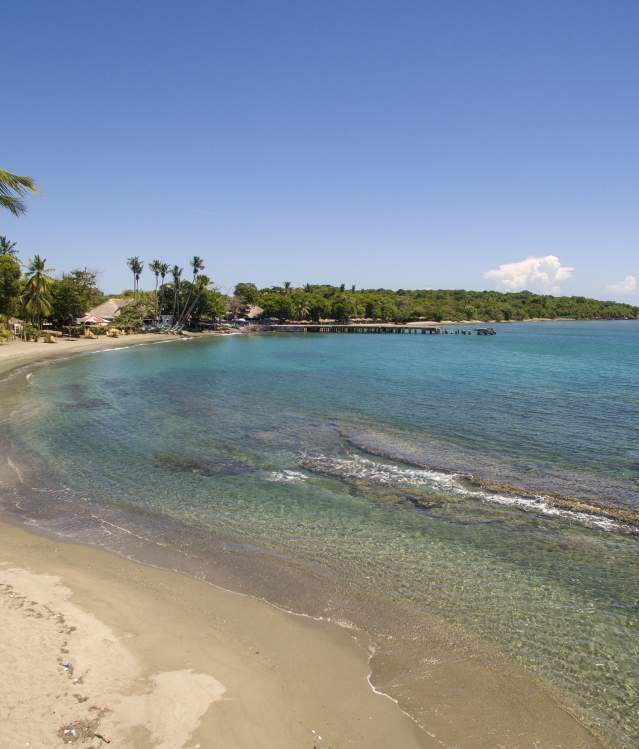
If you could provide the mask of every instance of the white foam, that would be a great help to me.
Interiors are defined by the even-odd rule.
[[[396,486],[429,486],[436,485],[454,489],[458,474],[448,474],[433,470],[410,468],[405,468],[388,464],[384,464],[353,454],[346,458],[339,458],[323,456],[309,457],[304,457],[304,464],[316,470],[333,474],[345,478],[360,479],[383,485]]]
[[[266,477],[268,481],[283,483],[293,483],[306,481],[309,477],[302,472],[290,470],[285,470],[281,471],[273,471]]]
[[[346,458],[323,456],[304,456],[303,464],[313,470],[352,480],[361,480],[380,485],[399,487],[422,487],[436,489],[445,489],[457,495],[505,506],[515,507],[530,512],[561,518],[604,530],[631,530],[629,526],[603,516],[558,507],[549,497],[543,495],[525,496],[513,494],[504,494],[469,488],[462,483],[460,474],[448,474],[433,470],[403,467],[374,461],[352,453]]]

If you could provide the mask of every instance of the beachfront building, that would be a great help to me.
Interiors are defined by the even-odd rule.
[[[92,314],[89,314],[77,319],[77,323],[83,325],[93,326],[97,326],[101,327],[105,326],[109,323],[105,318]]]
[[[25,324],[23,320],[13,317],[9,317],[7,321],[6,326],[12,335],[19,338],[22,334]]]
[[[236,327],[243,327],[255,323],[260,320],[263,314],[263,309],[256,305],[244,305],[239,308],[237,315],[232,318],[232,324]]]
[[[248,321],[252,322],[257,320],[262,317],[264,311],[260,306],[254,305],[247,305],[249,306],[245,309],[243,317]]]
[[[128,298],[111,298],[90,310],[82,317],[77,320],[77,324],[109,325],[119,315],[122,309],[134,300],[130,297]]]

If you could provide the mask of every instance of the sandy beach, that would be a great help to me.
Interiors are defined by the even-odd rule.
[[[115,338],[103,336],[94,339],[86,338],[70,339],[58,338],[56,343],[13,341],[0,345],[0,376],[6,374],[15,369],[38,363],[107,349],[124,347],[128,346],[178,340],[176,336],[171,334],[143,333],[145,334],[132,334]]]
[[[113,746],[168,749],[206,747],[419,747],[432,745],[389,699],[375,695],[367,683],[367,657],[346,631],[289,615],[263,603],[175,574],[143,567],[96,550],[42,539],[5,524],[0,528],[0,624],[2,631],[0,674],[4,694],[0,710],[0,745],[8,749],[46,747],[67,743],[82,747],[100,747],[108,740]]]
[[[370,688],[368,654],[348,630],[281,611],[261,601],[178,574],[140,565],[97,549],[45,539],[8,524],[0,522],[0,684],[0,747],[40,749],[68,744],[87,749],[109,745],[131,749],[257,749],[339,749],[414,749],[429,747],[564,747],[594,749],[600,742],[529,684],[511,681],[512,693],[496,697],[488,684],[486,693],[463,661],[453,662],[429,686],[429,696],[442,712],[434,733],[421,731],[392,701]],[[446,707],[457,715],[457,723],[444,713]]]

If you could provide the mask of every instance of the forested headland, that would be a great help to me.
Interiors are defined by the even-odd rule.
[[[235,288],[234,303],[245,307],[256,306],[261,308],[264,317],[275,317],[283,320],[370,319],[401,323],[422,320],[442,321],[446,320],[517,321],[537,318],[558,319],[638,319],[639,307],[613,301],[602,301],[581,296],[557,296],[536,294],[526,291],[507,293],[491,291],[445,290],[419,290],[357,289],[353,287],[310,284],[297,288],[286,282],[281,286],[258,289],[254,283],[238,283]]]

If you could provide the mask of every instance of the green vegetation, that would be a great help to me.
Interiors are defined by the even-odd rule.
[[[0,328],[4,340],[8,335],[5,326],[9,317],[13,316],[24,319],[29,324],[24,327],[24,337],[35,340],[41,328],[46,325],[57,328],[74,327],[77,319],[108,298],[97,286],[97,274],[87,269],[75,269],[57,278],[51,277],[52,269],[46,268],[46,260],[36,254],[29,262],[24,275],[16,251],[16,243],[0,235]],[[177,266],[173,268],[173,283],[166,283],[169,265],[158,260],[151,262],[148,267],[155,277],[155,289],[151,292],[140,290],[140,280],[144,267],[144,262],[137,257],[130,258],[126,263],[133,274],[134,290],[122,292],[122,296],[133,296],[133,301],[122,309],[114,325],[129,330],[140,330],[149,325],[158,325],[161,314],[173,315],[172,329],[178,331],[185,327],[227,316],[229,299],[213,288],[209,277],[203,274],[204,261],[196,255],[189,262],[192,272],[191,280],[182,280],[182,269]]]
[[[19,263],[10,254],[5,255],[0,255],[0,315],[9,316],[16,314],[19,306],[20,297],[22,289],[21,280],[21,269]]]
[[[17,244],[15,241],[10,241],[6,236],[2,235],[0,238],[0,256],[9,256],[14,258],[17,257],[17,252],[16,248]]]
[[[29,321],[37,329],[46,321],[58,328],[67,325],[73,325],[76,319],[104,300],[104,295],[97,287],[96,272],[77,269],[63,275],[61,279],[53,279],[50,274],[52,270],[46,268],[46,261],[37,255],[28,263],[26,276],[22,276],[20,264],[15,258],[9,255],[0,255],[0,315],[18,317]]]
[[[0,206],[8,210],[16,216],[20,215],[26,211],[26,205],[22,198],[30,192],[35,194],[37,191],[33,178],[29,177],[16,175],[0,168]]]
[[[0,327],[3,339],[8,336],[4,326],[11,315],[20,316],[30,323],[24,329],[37,338],[36,332],[46,323],[58,327],[73,326],[76,320],[104,300],[105,296],[97,287],[96,275],[93,271],[76,269],[55,280],[50,274],[52,269],[46,268],[46,260],[36,254],[29,262],[24,276],[17,256],[16,243],[0,234]],[[219,318],[227,313],[229,300],[212,287],[210,279],[201,273],[205,268],[203,258],[195,255],[190,261],[192,276],[190,281],[182,280],[182,268],[176,265],[172,269],[173,284],[164,282],[169,272],[169,264],[155,259],[148,265],[156,280],[153,293],[141,291],[140,282],[145,264],[137,255],[126,260],[133,277],[133,302],[125,307],[118,317],[117,324],[128,329],[139,329],[149,322],[159,322],[161,314],[172,314],[172,329],[177,330],[200,321]],[[25,195],[38,192],[33,179],[0,169],[0,206],[18,216],[26,211]]]
[[[53,310],[51,302],[51,288],[53,284],[53,280],[49,274],[53,269],[46,268],[46,259],[36,254],[27,267],[27,276],[22,294],[22,303],[24,311],[34,326],[40,329],[42,321],[50,315]]]
[[[243,282],[236,285],[235,296],[241,306],[259,305],[263,310],[264,316],[288,320],[307,320],[316,321],[323,319],[345,320],[362,318],[396,322],[427,320],[437,321],[450,320],[514,321],[535,318],[564,319],[634,319],[639,317],[639,307],[611,301],[600,301],[580,296],[562,297],[534,294],[530,292],[502,293],[493,291],[437,290],[393,290],[381,289],[347,290],[345,286],[315,285],[308,284],[302,288],[292,288],[288,281],[283,286],[258,289],[254,284]]]
[[[175,267],[172,274],[174,282],[163,284],[160,289],[158,305],[162,314],[174,315],[174,327],[183,327],[188,323],[197,323],[203,320],[212,320],[226,315],[228,310],[228,298],[212,287],[210,279],[199,272],[193,274],[193,281],[182,280],[180,268]]]
[[[76,269],[67,274],[63,274],[62,278],[54,281],[51,287],[51,310],[50,319],[55,327],[75,324],[76,319],[82,316],[90,309],[101,303],[105,297],[97,287],[97,274],[86,269],[82,270]]]
[[[154,321],[158,323],[163,314],[172,318],[171,329],[177,331],[185,327],[196,325],[203,321],[215,320],[226,315],[229,308],[229,299],[212,287],[209,277],[201,273],[205,267],[203,259],[195,255],[189,262],[192,272],[191,280],[182,279],[183,269],[175,264],[170,271],[171,281],[166,284],[165,279],[169,272],[169,265],[159,260],[153,260],[148,267],[155,277],[155,287],[153,292],[143,292],[136,288],[131,292],[125,292],[124,295],[132,294],[135,300],[122,310],[117,319],[117,326],[127,329],[137,330]],[[141,268],[144,264],[137,258],[133,258],[128,261],[129,269],[133,260],[134,267]]]

